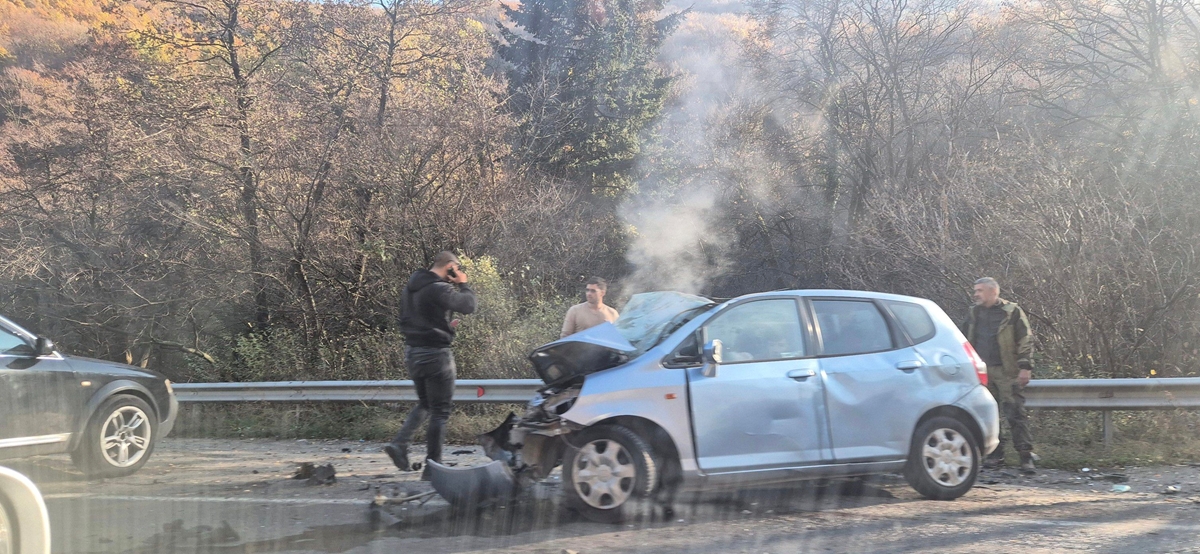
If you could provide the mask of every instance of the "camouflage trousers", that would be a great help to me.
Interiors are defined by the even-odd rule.
[[[999,404],[1000,413],[1007,422],[1014,448],[1020,453],[1027,453],[1032,451],[1033,447],[1025,406],[1024,387],[1018,384],[1014,376],[1007,376],[1002,366],[988,366],[988,388]],[[993,455],[999,457],[1003,456],[1005,437],[1002,427],[1000,443]]]

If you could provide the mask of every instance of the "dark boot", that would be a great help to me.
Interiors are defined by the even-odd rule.
[[[1032,475],[1036,474],[1036,467],[1035,465],[1036,455],[1031,452],[1020,452],[1020,468],[1022,473],[1028,475]]]
[[[384,452],[387,453],[397,468],[406,472],[412,470],[408,457],[407,446],[390,443],[383,447]]]

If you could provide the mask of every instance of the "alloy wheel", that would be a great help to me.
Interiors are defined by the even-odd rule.
[[[101,428],[101,452],[106,462],[114,467],[124,468],[135,465],[146,453],[150,444],[152,429],[146,413],[136,406],[122,406],[110,414]]]

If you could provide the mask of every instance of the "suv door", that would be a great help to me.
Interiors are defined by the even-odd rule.
[[[59,354],[37,357],[30,339],[0,324],[0,422],[0,447],[19,447],[65,443],[69,438],[74,419],[72,411],[65,401],[67,390],[74,387],[75,373]]]
[[[704,325],[707,340],[721,340],[724,348],[724,360],[713,377],[705,377],[699,367],[687,368],[693,429],[699,468],[710,473],[791,467],[819,463],[830,459],[822,383],[815,358],[810,358],[798,298],[784,297],[749,301],[726,309]]]
[[[907,457],[912,433],[927,404],[923,392],[927,389],[924,376],[927,363],[890,322],[874,301],[867,299],[837,298],[813,298],[810,302],[820,347],[819,366],[824,375],[834,458],[839,462],[903,459]]]

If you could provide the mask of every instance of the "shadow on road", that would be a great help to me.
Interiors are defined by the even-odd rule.
[[[425,509],[402,510],[399,506],[363,508],[363,523],[311,527],[301,533],[276,539],[245,543],[230,542],[227,531],[205,527],[189,529],[174,525],[147,540],[137,554],[181,552],[244,553],[284,552],[294,551],[345,552],[384,538],[422,540],[465,538],[498,538],[496,546],[517,547],[538,543],[550,537],[582,537],[619,531],[671,526],[684,527],[716,521],[737,520],[746,521],[802,512],[816,512],[899,501],[879,483],[857,480],[723,493],[709,493],[680,496],[671,511],[659,506],[650,508],[640,517],[621,526],[589,522],[562,505],[559,486],[547,483],[537,486],[533,491],[507,504],[467,510],[441,505]],[[453,552],[478,549],[477,541],[438,540],[420,545],[421,552]]]
[[[88,481],[87,477],[73,468],[68,460],[58,460],[48,461],[44,459],[33,458],[35,459],[7,460],[0,464],[22,473],[34,481],[43,492],[57,484],[66,483],[74,483]]]

